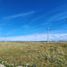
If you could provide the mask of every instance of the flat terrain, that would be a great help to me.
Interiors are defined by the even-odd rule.
[[[67,43],[66,42],[64,43],[65,42],[59,43],[60,42],[56,43],[52,42],[53,43],[39,42],[0,42],[0,63],[5,65],[7,67],[15,67],[20,65],[24,67],[27,67],[24,65],[29,64],[30,66],[28,67],[67,67]]]

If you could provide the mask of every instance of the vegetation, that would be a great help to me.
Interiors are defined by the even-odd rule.
[[[41,42],[0,42],[0,64],[6,65],[4,66],[7,67],[22,67],[20,66],[25,67],[67,67],[67,43],[66,42],[64,43],[65,42],[58,43],[60,42],[56,43],[52,42],[53,43]]]

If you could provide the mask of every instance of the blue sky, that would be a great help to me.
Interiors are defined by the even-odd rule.
[[[47,36],[48,29],[49,27],[49,33],[51,38],[52,37],[55,41],[54,37],[58,40],[59,37],[60,40],[61,36],[64,38],[61,38],[66,40],[66,37],[65,39],[67,32],[67,0],[0,0],[0,40],[8,38],[6,39],[10,40],[8,39],[13,40],[14,38],[14,40],[18,39],[18,40],[22,39],[20,40],[43,40],[48,38],[44,36]],[[57,38],[56,35],[58,36]],[[52,34],[54,35],[51,35]]]

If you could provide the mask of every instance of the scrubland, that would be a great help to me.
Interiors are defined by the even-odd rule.
[[[67,67],[67,43],[65,42],[48,42],[50,43],[44,42],[0,42],[0,64],[6,65],[4,66],[7,67],[20,67],[18,66],[27,67]]]

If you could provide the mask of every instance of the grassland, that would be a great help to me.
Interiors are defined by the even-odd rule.
[[[0,42],[0,63],[5,65],[7,67],[12,67],[21,66],[26,67],[26,64],[30,64],[29,65],[28,67],[67,67],[67,43],[61,42],[63,43],[58,43],[60,42],[56,43],[52,42],[53,43],[39,42]]]

